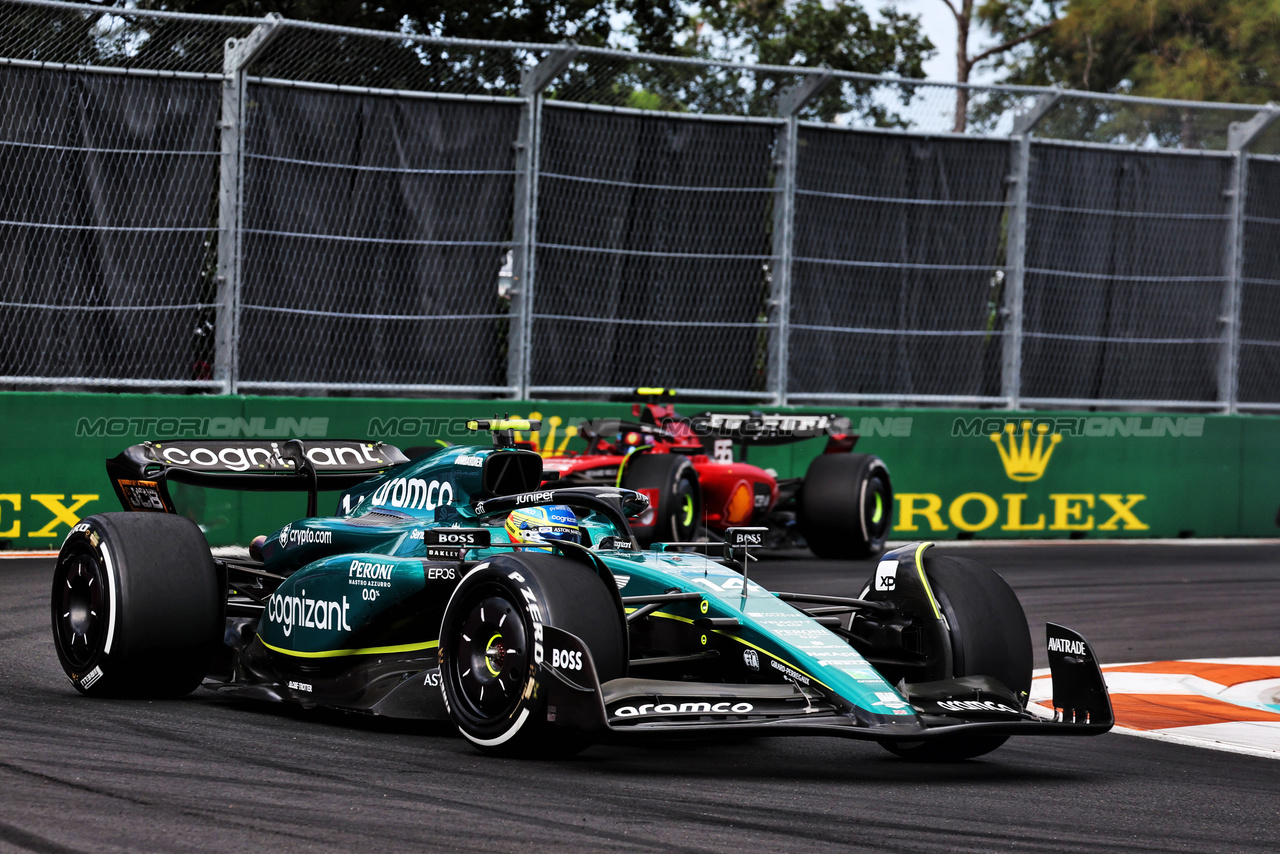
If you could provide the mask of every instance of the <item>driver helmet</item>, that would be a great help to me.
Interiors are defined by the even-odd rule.
[[[580,545],[582,538],[575,514],[567,505],[550,505],[516,509],[509,514],[506,520],[505,528],[513,544],[535,543],[543,543],[551,541],[565,541]],[[544,552],[551,548],[542,548]]]
[[[655,445],[656,441],[655,436],[650,433],[632,430],[627,430],[618,434],[617,439],[619,446],[628,449],[628,451],[643,447]]]

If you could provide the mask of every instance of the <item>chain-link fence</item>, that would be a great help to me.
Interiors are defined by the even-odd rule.
[[[708,397],[779,403],[922,403],[1009,406],[1158,406],[1230,411],[1280,409],[1280,123],[1272,106],[1184,103],[1027,87],[964,86],[799,68],[720,63],[560,45],[463,41],[260,18],[183,15],[34,0],[0,0],[0,387],[140,387],[278,393],[466,394],[499,397],[598,396],[658,382]]]

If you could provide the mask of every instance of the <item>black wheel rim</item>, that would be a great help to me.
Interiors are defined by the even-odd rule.
[[[520,611],[504,590],[491,588],[476,591],[455,636],[455,683],[461,700],[469,716],[484,722],[494,722],[510,716],[518,706],[529,662],[525,625]]]
[[[695,533],[699,511],[697,497],[694,486],[686,479],[682,479],[673,494],[672,521],[672,533],[675,541],[689,541]]]
[[[72,556],[59,567],[59,575],[55,583],[57,592],[53,599],[55,628],[59,647],[72,670],[85,670],[91,664],[101,647],[107,624],[107,597],[105,571],[94,555],[81,553]]]
[[[879,478],[873,478],[868,484],[864,504],[864,517],[867,521],[868,540],[872,543],[877,542],[885,537],[891,517],[891,507],[883,481]]]

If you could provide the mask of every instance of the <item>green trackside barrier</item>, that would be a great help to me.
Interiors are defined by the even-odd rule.
[[[1110,413],[1008,413],[1001,410],[840,409],[862,437],[856,450],[880,455],[890,467],[895,489],[895,539],[1007,538],[1273,537],[1280,492],[1280,417]],[[542,415],[544,427],[535,439],[542,450],[584,447],[574,430],[583,420],[628,416],[627,404],[603,403],[186,396],[0,392],[0,549],[56,549],[72,526],[86,514],[119,510],[102,462],[129,445],[149,439],[310,438],[378,439],[406,449],[472,441],[462,422],[474,417]],[[259,533],[269,533],[305,511],[302,494],[241,494],[174,486],[174,499],[204,526],[212,545],[245,542]],[[793,445],[750,449],[748,461],[787,476],[800,476],[824,443],[819,438]],[[686,405],[684,411],[746,411],[753,407]],[[321,513],[336,505],[336,493],[321,496]]]

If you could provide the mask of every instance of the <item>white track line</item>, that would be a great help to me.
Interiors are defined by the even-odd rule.
[[[1109,668],[1121,668],[1145,665],[1153,662],[1133,662],[1120,664],[1104,665],[1104,677],[1113,696],[1127,694],[1206,697],[1240,706],[1242,710],[1270,709],[1280,701],[1280,683],[1275,679],[1263,679],[1227,687],[1192,674],[1164,673],[1105,672]],[[1116,723],[1115,732],[1148,739],[1280,760],[1280,721],[1229,721],[1194,725],[1176,726],[1157,729],[1140,729]],[[1050,670],[1035,670],[1028,709],[1039,717],[1053,719]],[[1209,659],[1187,659],[1187,663],[1213,663],[1230,665],[1280,667],[1280,657],[1253,658]]]

